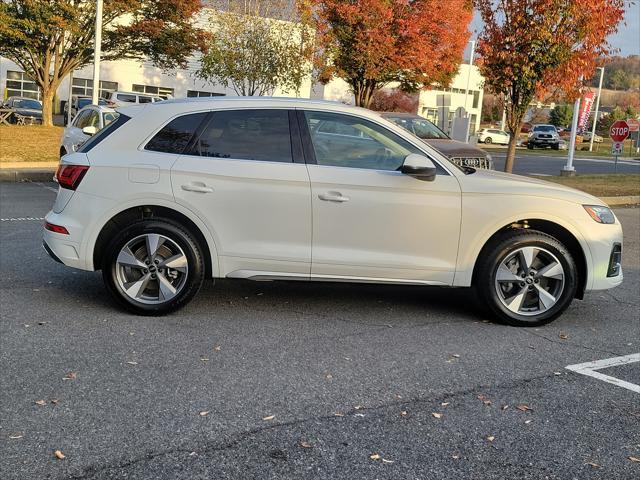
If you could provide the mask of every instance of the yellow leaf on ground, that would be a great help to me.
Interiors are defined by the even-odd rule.
[[[47,402],[44,400],[38,400],[34,402],[36,403],[35,404],[42,406],[46,405]]]
[[[433,417],[438,418],[438,419],[442,417],[442,414],[440,413],[433,412],[432,415]]]
[[[264,417],[261,419],[264,421],[269,421],[274,419],[275,417],[275,415],[272,415]]]
[[[61,460],[62,459],[66,458],[64,454],[59,450],[56,450],[54,453],[54,454],[57,458]]]
[[[209,411],[202,411],[198,413],[200,414],[198,415],[203,416],[207,416],[209,413]]]
[[[371,456],[370,454],[370,459],[374,460],[378,460],[382,457],[378,454],[372,454]]]

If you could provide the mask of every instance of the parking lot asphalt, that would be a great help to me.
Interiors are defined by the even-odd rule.
[[[591,293],[552,324],[540,328],[520,329],[494,324],[477,312],[467,290],[365,285],[230,281],[207,282],[196,299],[183,310],[163,318],[135,317],[115,308],[104,290],[100,273],[75,271],[53,262],[41,248],[41,220],[55,198],[51,184],[0,184],[0,477],[4,479],[300,479],[636,479],[640,471],[640,394],[566,369],[569,365],[640,353],[640,209],[616,209],[625,231],[624,284],[613,291]],[[640,361],[602,370],[607,374],[640,385]],[[56,449],[66,458],[55,458]]]
[[[567,162],[566,155],[562,156],[544,153],[539,151],[533,155],[525,150],[517,150],[513,173],[524,175],[558,175]],[[619,173],[640,174],[640,160],[625,158],[620,158],[616,169],[615,162],[612,157],[594,158],[581,157],[577,151],[573,164],[577,173],[582,175],[593,174],[604,174]],[[501,171],[505,168],[506,148],[492,147],[487,149],[494,161],[495,169]]]

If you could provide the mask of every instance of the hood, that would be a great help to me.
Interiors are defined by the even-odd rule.
[[[489,155],[483,150],[479,148],[471,146],[469,144],[455,140],[449,139],[421,139],[426,143],[430,145],[437,150],[448,157],[465,157],[484,158]]]
[[[463,193],[499,194],[516,195],[525,195],[552,198],[580,204],[599,205],[606,205],[603,201],[587,193],[555,183],[543,181],[535,178],[527,177],[501,172],[486,170],[478,170],[474,173],[460,178]]]
[[[40,118],[42,117],[42,112],[41,110],[25,108],[15,108],[13,111],[19,115],[31,117]]]

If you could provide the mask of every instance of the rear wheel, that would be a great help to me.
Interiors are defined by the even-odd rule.
[[[516,326],[538,326],[551,322],[561,314],[570,304],[575,295],[578,283],[576,265],[568,250],[557,239],[541,232],[528,230],[514,230],[502,236],[484,249],[479,260],[475,284],[480,298],[485,307],[501,322]]]
[[[180,225],[164,219],[140,221],[126,228],[113,239],[107,248],[102,267],[104,281],[108,289],[118,303],[133,313],[144,315],[162,315],[178,309],[190,301],[200,288],[203,282],[205,268],[201,248],[191,234]]]
[[[530,149],[534,149],[534,145],[533,143],[529,141],[527,144],[527,148]]]
[[[491,144],[492,142],[492,138],[490,137],[486,137],[488,138],[485,138],[484,142],[487,144]]]

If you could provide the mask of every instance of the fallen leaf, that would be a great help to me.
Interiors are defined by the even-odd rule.
[[[558,376],[562,375],[562,372],[554,372],[554,375]]]
[[[460,458],[459,455],[452,455],[453,460],[454,459],[458,459]]]
[[[209,361],[209,358],[203,357],[201,357],[200,360],[204,362]]]
[[[530,411],[532,411],[532,408],[525,404],[521,404],[516,407],[516,408],[521,411],[525,412]]]
[[[39,400],[35,401],[35,404],[41,406],[43,406],[47,404],[48,403],[44,400]]]
[[[361,413],[357,413],[355,414],[354,415],[354,416],[359,417],[365,417],[365,415]]]
[[[529,424],[533,421],[531,420],[527,420],[523,423],[528,424]]]
[[[357,405],[353,408],[356,410],[359,410],[364,408],[365,407],[361,405]]]
[[[489,400],[485,400],[483,401],[484,405],[489,406],[493,403]]]
[[[451,356],[455,358],[460,358],[460,355],[458,354],[452,354]]]
[[[408,415],[408,412],[406,411],[402,411],[401,410],[400,415],[404,417]]]
[[[275,415],[272,415],[264,417],[261,419],[264,421],[269,421],[274,419],[275,417]]]
[[[61,460],[66,458],[64,454],[59,450],[56,450],[54,453],[54,454],[57,458]]]
[[[594,468],[599,468],[602,466],[598,464],[593,462],[586,462],[585,465],[588,465]]]
[[[57,399],[53,399],[49,402],[51,402],[51,404],[55,405],[59,404],[59,400]]]
[[[388,464],[394,463],[394,461],[386,459],[385,460],[383,457],[382,462]]]
[[[23,435],[19,434],[15,434],[17,435],[11,435],[10,434],[9,439],[18,439],[23,438]]]
[[[219,352],[221,350],[221,346],[217,345],[219,346],[215,346],[213,350]]]
[[[209,411],[202,411],[198,413],[200,414],[198,415],[203,416],[207,416],[209,413]]]
[[[489,442],[493,442],[495,438],[495,436],[488,436],[487,439]]]
[[[340,412],[336,412],[335,411],[334,416],[339,417],[344,417],[344,414]]]
[[[370,459],[375,460],[379,460],[381,458],[379,454],[372,454],[371,456],[370,454]]]
[[[504,404],[501,408],[501,410],[505,410],[509,408],[509,406],[507,403],[505,406]]]
[[[330,380],[334,377],[330,374],[327,374],[325,378],[329,380]]]
[[[447,406],[451,403],[449,402],[443,402],[442,401],[441,406]]]
[[[300,442],[300,447],[303,448],[307,449],[312,448],[312,446],[309,442],[303,441]]]
[[[478,399],[482,401],[487,400],[487,397],[483,394],[481,394],[477,396]]]
[[[127,361],[126,363],[130,365],[138,365],[138,362],[132,361]]]
[[[559,337],[560,339],[564,340],[568,339],[568,334],[564,333],[565,332],[560,332]]]
[[[633,456],[629,456],[628,459],[633,462],[636,463],[640,463],[640,458],[635,457]]]
[[[70,372],[62,379],[65,380],[74,380],[77,378],[77,374],[74,372]]]
[[[442,417],[442,414],[440,413],[433,412],[431,415],[436,418],[438,418],[438,419]]]
[[[191,456],[195,456],[198,454],[194,451],[193,451],[188,455]]]

